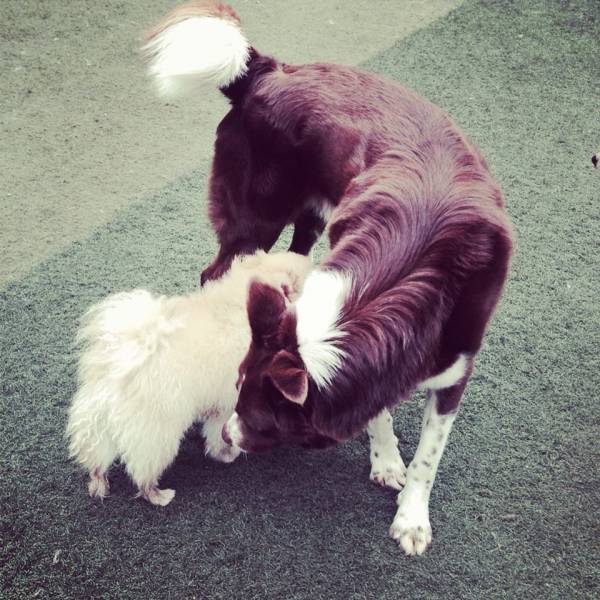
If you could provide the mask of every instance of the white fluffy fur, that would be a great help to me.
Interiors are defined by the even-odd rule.
[[[159,91],[162,95],[176,96],[195,92],[207,84],[225,87],[246,72],[249,55],[249,44],[238,26],[232,21],[210,16],[188,18],[167,27],[154,36],[143,49],[150,58],[149,73],[157,83]]]
[[[323,388],[330,384],[336,370],[340,367],[344,354],[333,344],[343,333],[336,328],[341,309],[350,288],[350,280],[340,273],[315,270],[310,274],[305,283],[303,291],[296,304],[297,316],[297,336],[299,347],[299,352],[309,373],[319,388]]]
[[[70,408],[67,430],[71,454],[90,474],[89,493],[103,498],[108,492],[107,471],[115,459],[120,458],[144,498],[157,505],[167,505],[174,495],[173,490],[160,490],[157,486],[160,476],[175,457],[185,431],[196,421],[203,420],[207,454],[226,463],[234,459],[239,451],[226,445],[221,438],[221,428],[232,414],[237,400],[236,382],[238,367],[249,347],[250,335],[246,306],[248,285],[253,277],[279,288],[286,284],[292,294],[298,294],[310,267],[310,261],[305,257],[291,253],[261,254],[235,260],[230,271],[222,278],[187,296],[157,297],[142,289],[113,295],[88,310],[76,338],[82,348],[78,371],[79,387]]]
[[[234,448],[238,448],[242,438],[239,422],[239,417],[237,413],[238,412],[234,412],[229,419],[226,424],[226,431],[229,436],[231,443]]]
[[[445,370],[437,375],[430,378],[422,382],[419,386],[420,389],[425,389],[438,390],[447,388],[457,384],[464,376],[467,368],[467,355],[461,354],[456,361]]]

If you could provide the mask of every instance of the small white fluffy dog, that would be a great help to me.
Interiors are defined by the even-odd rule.
[[[139,494],[153,504],[165,506],[174,498],[175,490],[158,488],[158,479],[176,455],[184,433],[195,421],[202,421],[207,454],[220,461],[232,462],[239,453],[222,440],[221,429],[233,412],[237,399],[236,384],[239,366],[249,347],[251,334],[246,309],[248,287],[251,279],[258,279],[283,290],[291,301],[297,296],[311,267],[310,259],[293,253],[258,254],[236,259],[228,273],[220,280],[207,284],[200,290],[185,296],[156,297],[144,289],[112,295],[90,308],[84,317],[76,339],[82,350],[78,372],[79,387],[70,407],[67,432],[70,444],[70,456],[88,470],[90,478],[88,489],[91,496],[106,497],[109,487],[107,473],[115,459],[120,458],[139,490]]]

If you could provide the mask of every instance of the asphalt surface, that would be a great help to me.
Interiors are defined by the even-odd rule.
[[[67,460],[64,433],[67,409],[75,387],[72,339],[82,311],[109,292],[141,287],[168,294],[194,289],[200,269],[212,258],[216,246],[205,216],[205,183],[209,168],[208,140],[189,146],[217,112],[204,99],[195,107],[154,105],[155,124],[145,134],[164,149],[144,156],[144,171],[158,177],[137,195],[123,192],[126,147],[137,139],[118,126],[72,151],[99,176],[98,190],[110,179],[119,200],[101,214],[90,199],[79,231],[67,216],[73,204],[64,204],[59,246],[36,246],[40,230],[52,235],[51,220],[21,208],[22,231],[5,219],[2,232],[33,248],[29,259],[14,260],[0,291],[0,597],[10,599],[41,598],[358,600],[371,598],[589,600],[600,597],[600,481],[598,341],[600,320],[598,262],[600,172],[589,161],[599,144],[600,7],[596,1],[470,2],[362,59],[352,50],[363,67],[411,86],[447,110],[481,148],[502,188],[518,235],[517,251],[503,301],[487,336],[430,498],[434,543],[423,558],[406,558],[386,534],[395,510],[395,495],[368,482],[368,445],[365,436],[325,451],[282,450],[221,465],[204,457],[201,439],[192,431],[162,483],[178,490],[173,504],[161,510],[133,498],[134,488],[120,467],[113,470],[111,496],[102,504],[86,497],[84,474]],[[418,439],[421,410],[417,399],[395,410],[395,424],[405,462],[412,458]],[[272,29],[299,31],[261,2],[238,5],[249,24],[271,19]],[[56,3],[29,9],[34,21],[49,6],[48,31],[75,29]],[[127,80],[136,90],[131,118],[144,128],[139,106],[153,105],[141,76]],[[24,155],[35,166],[47,139],[17,131]],[[13,9],[12,21],[0,20],[3,31],[26,38],[12,2],[0,10]],[[94,163],[110,147],[117,157],[115,173]],[[152,22],[161,11],[152,3],[136,8],[140,20]],[[93,37],[98,38],[103,8],[88,8]],[[61,196],[50,171],[41,169],[49,199]],[[117,12],[135,9],[114,3],[108,34],[118,30]],[[299,33],[295,48],[312,58],[317,47],[304,47]],[[128,95],[116,83],[111,93],[126,105]],[[123,25],[123,39],[140,30],[137,23]],[[304,2],[296,18],[310,19]],[[390,20],[368,15],[380,28]],[[73,89],[83,86],[73,70]],[[110,67],[107,62],[96,65],[100,74]],[[105,41],[109,54],[120,46]],[[33,112],[27,127],[38,127]]]

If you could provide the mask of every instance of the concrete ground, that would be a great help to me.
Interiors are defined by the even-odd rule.
[[[205,188],[215,124],[226,107],[216,92],[181,107],[158,102],[150,92],[136,54],[141,30],[165,11],[165,1],[54,2],[0,1],[3,122],[0,153],[2,192],[0,284],[0,599],[5,600],[180,600],[595,600],[600,598],[600,412],[598,402],[600,173],[589,160],[599,143],[600,5],[597,0],[468,0],[441,17],[452,2],[236,2],[256,45],[292,62],[320,58],[350,62],[412,88],[446,110],[483,153],[501,187],[519,240],[506,289],[477,361],[433,487],[430,508],[434,543],[423,557],[407,558],[387,534],[396,509],[395,494],[370,483],[367,435],[319,452],[290,448],[244,457],[227,466],[208,459],[198,432],[192,428],[160,485],[178,490],[174,502],[162,510],[134,498],[135,489],[121,466],[111,469],[111,495],[102,504],[87,497],[84,472],[68,458],[64,434],[68,409],[77,385],[73,339],[83,311],[109,293],[140,287],[167,294],[196,290],[199,270],[213,257],[216,243],[206,219]],[[403,403],[394,411],[394,424],[405,463],[414,456],[423,408],[415,401]]]
[[[3,259],[0,263],[0,285],[22,275],[41,260],[89,234],[98,225],[109,221],[118,211],[193,169],[211,155],[215,126],[228,108],[216,90],[198,102],[166,103],[156,98],[145,75],[139,52],[144,30],[158,20],[174,3],[163,0],[140,2],[100,2],[48,0],[4,0],[0,8],[0,33],[4,91],[0,98],[1,135],[0,140],[0,247]],[[233,3],[242,17],[244,28],[255,47],[291,63],[326,61],[356,65],[459,6],[462,0],[379,0],[375,11],[370,1],[308,0],[283,3],[277,0],[239,0]]]

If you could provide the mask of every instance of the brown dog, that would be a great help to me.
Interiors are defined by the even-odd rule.
[[[224,440],[246,451],[264,450],[283,443],[322,447],[352,437],[366,428],[371,439],[371,480],[400,490],[397,513],[390,531],[408,554],[421,554],[431,541],[428,504],[433,480],[476,355],[506,278],[513,243],[500,192],[482,157],[441,110],[409,90],[361,70],[322,64],[289,67],[250,48],[239,28],[237,14],[221,3],[206,2],[176,9],[152,33],[147,47],[153,74],[165,92],[193,89],[199,83],[214,82],[231,101],[232,108],[218,127],[210,189],[210,215],[220,243],[220,253],[202,275],[203,281],[224,274],[235,254],[270,248],[286,224],[294,223],[293,252],[307,253],[328,221],[331,252],[320,267],[311,274],[295,307],[288,307],[279,291],[257,282],[250,287],[248,309],[253,341],[240,369],[240,393],[236,412],[223,429]],[[388,410],[419,387],[429,391],[420,442],[408,472],[400,457]]]

